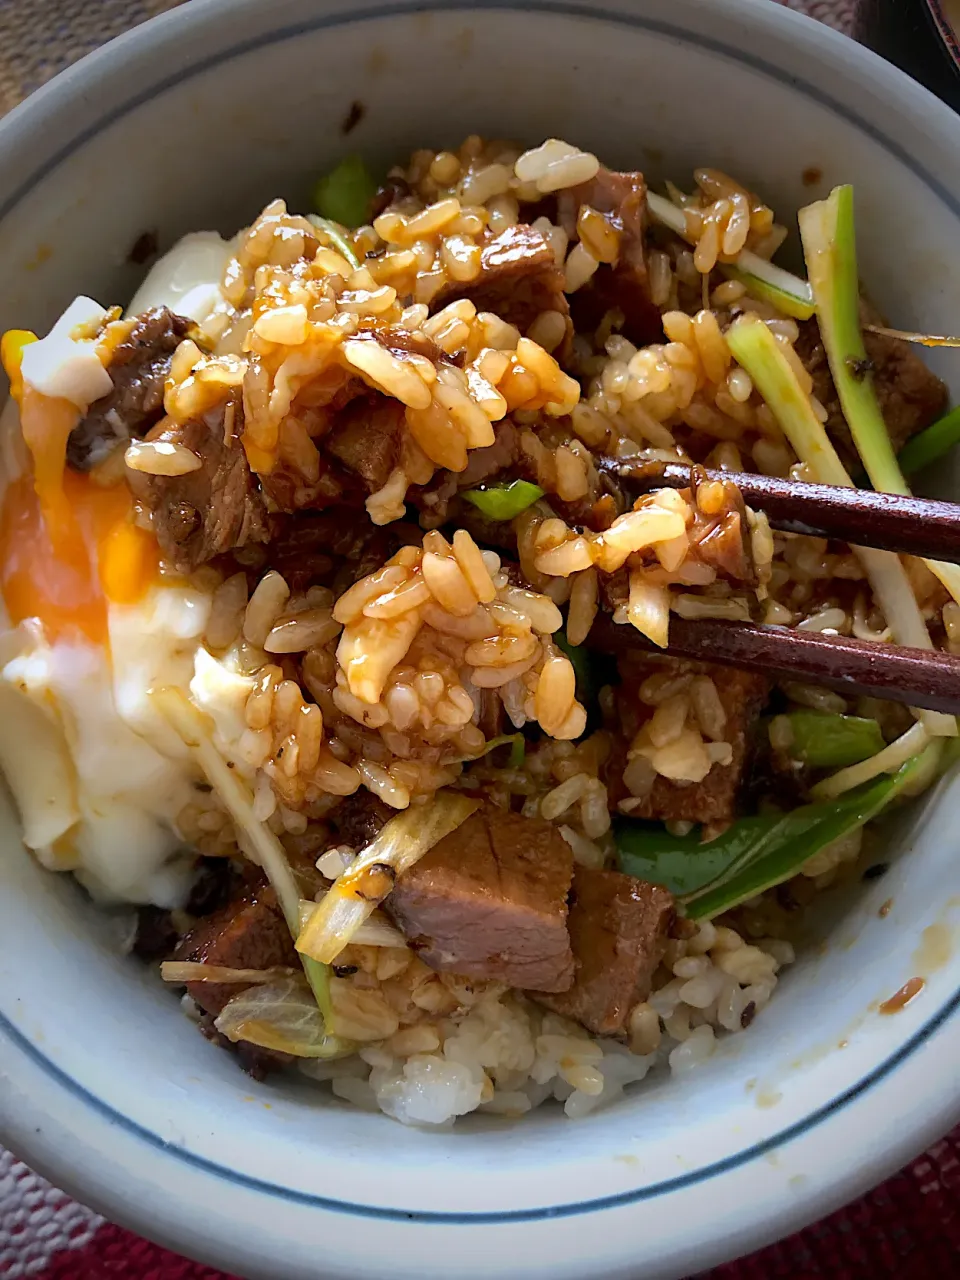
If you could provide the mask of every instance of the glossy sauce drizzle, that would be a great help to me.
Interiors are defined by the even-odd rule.
[[[899,1012],[921,993],[925,985],[924,979],[920,977],[913,977],[906,982],[893,996],[879,1005],[879,1013],[889,1015]]]

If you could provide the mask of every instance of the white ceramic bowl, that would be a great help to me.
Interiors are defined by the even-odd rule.
[[[614,1276],[677,1277],[753,1248],[816,1218],[883,1177],[960,1119],[960,966],[951,951],[960,898],[956,791],[945,783],[889,835],[893,869],[846,901],[829,900],[809,946],[753,1029],[728,1041],[699,1074],[649,1083],[614,1107],[576,1123],[545,1107],[517,1125],[484,1120],[429,1134],[346,1108],[307,1086],[256,1085],[194,1031],[170,996],[137,965],[114,954],[102,923],[70,882],[40,871],[19,848],[15,823],[7,816],[0,872],[0,1135],[40,1171],[126,1226],[248,1277]],[[522,0],[478,7],[452,0],[198,0],[105,48],[56,80],[0,125],[0,326],[45,326],[79,290],[107,301],[129,297],[138,273],[124,261],[140,231],[158,227],[163,245],[193,227],[234,228],[276,193],[293,199],[348,146],[384,163],[419,145],[455,142],[468,133],[571,138],[614,164],[687,178],[694,164],[713,163],[744,177],[786,215],[811,196],[800,175],[813,165],[823,172],[821,192],[840,179],[856,184],[863,272],[877,301],[904,327],[955,333],[960,306],[960,129],[946,108],[862,48],[765,0]],[[928,980],[923,994],[896,1017],[879,1016],[876,1004],[918,973]],[[355,98],[367,109],[346,145],[337,127]],[[960,392],[960,358],[946,353],[935,363]]]

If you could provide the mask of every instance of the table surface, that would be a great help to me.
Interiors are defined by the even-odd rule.
[[[704,1280],[923,1280],[960,1276],[960,1128],[931,1148],[924,1156],[860,1200],[777,1245],[712,1271]],[[130,1234],[78,1204],[0,1148],[0,1280],[221,1280],[230,1279]],[[75,60],[113,36],[179,3],[173,0],[0,0],[0,115]],[[858,0],[779,0],[849,33]]]

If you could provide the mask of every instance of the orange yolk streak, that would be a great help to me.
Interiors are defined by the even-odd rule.
[[[4,335],[2,357],[11,382],[11,390],[20,405],[22,433],[33,459],[33,476],[23,475],[8,487],[0,507],[0,588],[13,625],[32,617],[40,618],[49,639],[77,632],[104,646],[108,640],[108,602],[125,605],[139,600],[159,573],[159,552],[154,538],[133,523],[133,499],[125,483],[106,488],[65,467],[66,442],[80,415],[69,401],[42,396],[19,379],[21,350],[34,336],[17,331]]]
[[[68,470],[63,474],[61,494],[77,534],[68,540],[53,539],[31,477],[23,476],[9,486],[0,509],[0,588],[13,624],[34,616],[42,620],[48,639],[79,632],[93,642],[105,645],[108,639],[108,603],[135,604],[158,577],[159,557],[156,543],[149,533],[132,524],[132,498],[125,484],[103,489],[81,475]]]

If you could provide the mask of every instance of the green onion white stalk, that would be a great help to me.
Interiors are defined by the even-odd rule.
[[[872,485],[876,491],[907,495],[911,492],[896,457],[874,387],[860,324],[860,299],[855,236],[853,187],[843,185],[834,189],[828,198],[801,209],[798,218],[810,283],[813,292],[821,336],[845,419]],[[960,602],[960,567],[935,560],[926,560],[927,567],[936,575],[956,601]]]
[[[810,318],[814,313],[813,295],[808,283],[749,250],[743,249],[732,263],[718,263],[719,267],[725,274],[744,283],[753,296],[768,302],[784,314],[801,320]],[[683,209],[664,197],[648,192],[647,205],[652,217],[684,239],[690,240]]]
[[[373,915],[362,924],[353,935],[352,942],[356,945],[378,947],[405,948],[407,944],[404,935],[381,915]],[[325,893],[317,896],[316,900],[301,900],[300,905],[301,931],[307,925],[326,895]]]
[[[238,984],[261,985],[292,976],[293,971],[284,967],[274,967],[262,970],[254,969],[242,969],[200,962],[180,961],[163,961],[160,966],[160,975],[163,981],[179,984],[198,982],[207,982],[219,984]]]
[[[855,487],[827,435],[795,373],[774,336],[763,321],[754,316],[743,316],[726,331],[727,342],[734,357],[748,373],[777,420],[798,457],[808,465],[816,481],[824,484]],[[854,549],[862,564],[893,635],[899,644],[930,650],[934,648],[904,568],[898,556],[891,552],[858,547]],[[929,732],[936,735],[953,736],[957,731],[955,718],[937,712],[921,711],[918,716]]]
[[[244,852],[262,868],[275,892],[291,936],[296,939],[300,929],[300,894],[281,842],[267,825],[255,816],[252,797],[246,785],[228,765],[213,742],[206,717],[177,689],[163,689],[153,694],[156,704],[191,752],[211,785],[233,818]],[[328,1028],[328,1056],[337,1056],[352,1049],[351,1042],[341,1040],[332,1033],[333,1021],[329,985],[329,970],[313,958],[301,956],[303,968],[317,1004]]]

